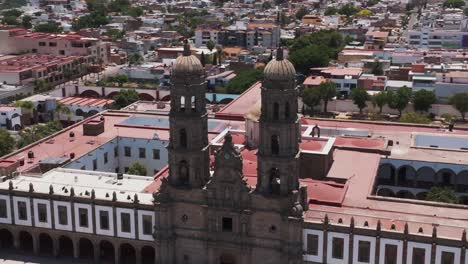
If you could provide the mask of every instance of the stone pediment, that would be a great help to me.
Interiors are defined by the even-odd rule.
[[[243,162],[240,154],[232,143],[232,136],[228,133],[225,137],[225,141],[221,149],[215,154],[215,169],[210,181],[207,183],[206,188],[208,199],[208,204],[215,204],[220,206],[235,207],[244,207],[249,199],[249,194],[251,189],[246,180],[243,176],[242,171]]]

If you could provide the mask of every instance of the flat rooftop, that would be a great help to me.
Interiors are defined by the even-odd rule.
[[[47,69],[47,67],[55,65],[67,64],[81,57],[77,56],[50,55],[42,54],[30,53],[2,60],[0,60],[0,72],[9,72],[11,73],[34,69]]]
[[[117,137],[128,137],[146,139],[153,139],[155,136],[162,140],[169,140],[169,121],[167,115],[160,115],[148,113],[140,113],[111,110],[113,111],[106,111],[84,120],[62,130],[57,133],[25,147],[15,152],[0,158],[0,167],[6,167],[19,160],[24,159],[24,165],[16,169],[20,172],[27,172],[37,167],[40,161],[49,158],[70,157],[71,152],[75,154],[75,158],[70,160],[73,161]],[[229,127],[244,130],[244,122],[210,119],[208,126],[208,136],[209,140],[213,139],[219,133]],[[90,136],[84,135],[83,124],[100,122],[101,116],[104,120],[104,132],[96,136]],[[34,154],[34,158],[28,158],[28,154],[31,150]],[[74,137],[70,138],[70,132],[74,132]]]
[[[70,191],[73,186],[76,197],[90,198],[92,190],[94,190],[96,199],[112,201],[113,191],[116,191],[118,201],[132,203],[136,193],[141,203],[152,203],[152,194],[143,192],[146,186],[152,183],[152,177],[129,175],[124,174],[123,179],[117,180],[117,174],[113,173],[77,170],[58,168],[45,173],[41,177],[25,176],[19,176],[12,179],[14,190],[26,192],[29,191],[29,184],[33,183],[34,192],[48,194],[50,190],[50,186],[53,186],[54,195],[70,196]],[[9,181],[0,183],[0,189],[8,189],[9,185]]]
[[[96,98],[76,97],[67,97],[60,99],[58,102],[64,105],[73,106],[79,106],[84,107],[82,106],[97,107],[103,107],[111,104],[115,101],[114,100],[102,98]]]

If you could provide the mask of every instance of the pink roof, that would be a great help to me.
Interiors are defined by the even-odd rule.
[[[64,105],[68,105],[89,106],[104,107],[104,106],[112,104],[115,100],[100,98],[95,98],[75,97],[67,97],[60,99],[59,102]]]
[[[322,76],[308,76],[305,80],[303,84],[305,85],[316,86],[320,85],[320,84],[325,82],[328,80]]]
[[[17,109],[17,107],[5,105],[0,105],[0,111],[4,112],[8,111],[12,111]]]
[[[342,76],[347,75],[356,76],[361,74],[362,73],[362,69],[358,68],[326,68],[321,71],[324,73],[325,73],[329,74],[333,76]]]
[[[244,120],[244,117],[249,111],[257,102],[261,100],[261,86],[262,86],[261,82],[257,82],[253,85],[238,97],[232,101],[219,111],[215,115],[216,118],[232,120]]]
[[[0,60],[0,72],[19,72],[31,69],[35,69],[36,70],[44,68],[44,69],[51,66],[60,65],[71,63],[74,59],[78,59],[81,57],[75,56],[49,55],[30,53],[2,60]]]

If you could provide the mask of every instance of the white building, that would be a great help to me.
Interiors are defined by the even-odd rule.
[[[22,126],[21,119],[21,108],[17,107],[0,105],[0,128],[11,130],[20,130]]]

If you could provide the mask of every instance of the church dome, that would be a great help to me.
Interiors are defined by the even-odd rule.
[[[264,72],[264,79],[271,81],[291,81],[295,80],[296,74],[295,68],[291,62],[283,57],[283,51],[280,47],[277,51],[275,59],[270,61],[266,66]]]
[[[204,74],[204,69],[199,59],[195,56],[191,54],[190,46],[187,41],[184,45],[184,48],[183,55],[178,57],[176,60],[172,73],[175,75],[200,75]]]

